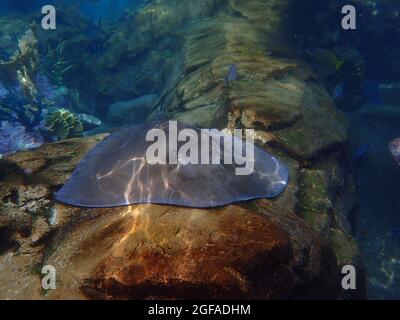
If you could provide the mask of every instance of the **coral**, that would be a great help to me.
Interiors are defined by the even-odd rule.
[[[46,75],[39,73],[35,80],[35,84],[38,90],[38,95],[41,99],[41,103],[48,105],[56,105],[59,107],[65,107],[68,102],[67,96],[68,98],[69,90],[64,86],[54,85]]]
[[[70,111],[66,109],[56,109],[55,111],[51,112],[46,116],[45,121],[46,126],[49,132],[53,135],[60,139],[71,138],[81,136],[83,132],[83,127],[81,122],[75,114]]]
[[[63,78],[65,73],[74,66],[68,61],[64,59],[64,54],[65,48],[68,43],[66,40],[62,42],[56,46],[55,46],[49,41],[47,45],[47,51],[43,59],[40,60],[39,66],[42,72],[50,79],[55,83],[59,85],[63,84]]]
[[[41,107],[34,104],[30,104],[25,102],[21,102],[17,101],[17,102],[7,100],[7,101],[0,103],[0,120],[9,121],[16,121],[22,124],[29,129],[33,129],[39,125],[42,119],[42,115],[43,111]]]
[[[56,92],[56,86],[54,86],[46,76],[42,74],[38,74],[35,80],[35,82],[37,86],[43,97],[47,99],[48,100],[54,100],[56,97],[55,90]]]
[[[0,128],[0,155],[5,154],[9,154],[17,151],[30,149],[38,147],[44,143],[44,139],[39,133],[35,132],[27,132],[24,126],[17,122],[2,121]]]
[[[0,112],[0,120],[17,121],[27,128],[32,129],[41,122],[42,109],[37,100],[38,92],[34,82],[36,77],[38,61],[39,61],[38,42],[36,35],[36,25],[34,22],[30,27],[18,41],[18,50],[15,52],[10,61],[4,62],[0,60],[0,78],[2,85],[0,95],[1,99]]]
[[[31,101],[35,101],[37,92],[33,82],[35,78],[39,59],[38,42],[36,35],[36,30],[37,26],[34,22],[25,33],[18,41],[18,49],[14,54],[10,61],[6,62],[0,62],[0,74],[6,75],[7,79],[7,86],[13,87],[18,83],[22,88],[27,99]]]
[[[17,78],[22,87],[24,94],[32,100],[35,100],[37,95],[37,90],[33,82],[29,76],[28,73],[27,69],[24,65],[21,70],[23,71],[19,70],[17,72]]]

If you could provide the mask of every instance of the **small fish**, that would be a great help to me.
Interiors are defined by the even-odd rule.
[[[389,149],[394,159],[397,163],[399,166],[400,164],[400,138],[394,140],[389,143]]]
[[[344,95],[345,91],[345,81],[343,81],[337,84],[332,92],[332,96],[331,94],[333,100],[337,100],[341,99]]]
[[[81,123],[82,123],[84,131],[86,131],[91,130],[96,128],[102,124],[102,121],[97,118],[94,116],[89,114],[81,113],[82,114],[78,114],[78,118]]]
[[[332,52],[326,49],[320,48],[311,48],[305,51],[313,60],[322,65],[331,64],[334,66],[336,71],[337,71],[342,67],[345,62],[345,60],[340,59]]]
[[[225,87],[229,87],[230,83],[237,80],[238,72],[238,68],[236,64],[231,64],[229,68],[228,74],[224,77]]]
[[[380,85],[379,81],[375,80],[369,79],[365,81],[364,80],[362,91],[363,96],[371,102],[376,105],[381,105],[382,101],[380,89]]]
[[[355,163],[361,161],[368,153],[372,145],[368,143],[367,143],[358,148],[354,154],[353,158],[353,162]]]

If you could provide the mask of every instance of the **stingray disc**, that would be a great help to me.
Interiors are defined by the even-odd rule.
[[[75,206],[88,207],[111,207],[142,203],[166,204],[200,208],[221,206],[236,202],[265,197],[275,197],[285,189],[288,179],[288,169],[280,161],[263,150],[249,143],[254,151],[254,157],[246,163],[254,169],[251,174],[238,175],[238,169],[246,166],[242,163],[238,165],[238,161],[232,160],[230,164],[223,159],[235,158],[237,154],[246,155],[243,140],[229,135],[231,142],[227,139],[213,140],[213,134],[206,133],[210,139],[210,144],[197,143],[198,147],[197,154],[199,158],[203,157],[205,151],[209,151],[209,163],[215,151],[217,164],[204,164],[206,157],[198,162],[203,164],[185,164],[180,155],[174,165],[174,152],[169,153],[169,147],[179,155],[188,140],[201,141],[202,130],[175,122],[177,132],[187,136],[178,143],[169,138],[177,137],[170,132],[170,122],[165,121],[156,123],[139,125],[131,128],[125,128],[113,133],[98,144],[81,160],[72,176],[55,195],[58,201]],[[146,140],[146,136],[151,129],[158,129],[165,132],[167,144],[167,164],[153,164],[147,155],[148,149],[161,139]],[[196,152],[191,151],[182,154],[195,156]],[[233,148],[223,148],[229,145]],[[159,155],[159,151],[153,154]]]

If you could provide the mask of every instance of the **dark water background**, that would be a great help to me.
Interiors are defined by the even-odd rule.
[[[357,177],[359,209],[353,222],[353,229],[363,257],[366,268],[368,287],[368,297],[372,299],[400,299],[400,239],[393,236],[393,231],[400,226],[400,168],[392,158],[387,145],[392,140],[400,137],[400,91],[398,87],[400,71],[400,5],[399,1],[383,0],[351,2],[353,1],[327,0],[325,1],[297,1],[290,16],[291,34],[299,52],[316,47],[342,53],[348,56],[351,63],[346,63],[339,71],[323,78],[327,88],[331,93],[338,84],[344,83],[340,98],[335,101],[336,105],[345,112],[349,120],[349,130],[348,153],[350,161],[363,145],[371,144],[370,150],[352,167]],[[338,28],[341,19],[340,8],[347,4],[353,4],[357,9],[357,30],[345,31]],[[368,5],[360,7],[360,2]],[[299,16],[306,17],[297,20]]]
[[[377,299],[399,299],[400,295],[400,256],[399,239],[394,239],[391,235],[393,228],[400,226],[400,169],[392,158],[387,146],[387,142],[399,137],[399,131],[400,114],[392,112],[400,106],[379,106],[368,105],[360,110],[349,115],[350,122],[349,143],[349,150],[356,150],[361,144],[371,143],[370,151],[355,169],[358,183],[359,211],[355,224],[356,234],[360,249],[363,255],[367,270],[369,298]]]

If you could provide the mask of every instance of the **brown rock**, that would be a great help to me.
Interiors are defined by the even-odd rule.
[[[211,210],[205,210],[155,205],[140,205],[120,208],[100,209],[84,209],[57,204],[44,192],[28,192],[35,200],[29,200],[29,196],[23,201],[38,201],[38,195],[51,199],[51,208],[47,216],[31,222],[31,239],[42,244],[34,247],[18,235],[14,237],[27,260],[23,265],[18,265],[24,271],[16,274],[14,280],[31,284],[30,291],[19,290],[4,277],[0,277],[0,286],[6,286],[9,297],[18,298],[33,298],[102,298],[106,299],[119,298],[255,298],[259,299],[302,298],[335,298],[338,294],[338,271],[334,252],[302,218],[295,215],[297,187],[296,178],[298,168],[295,161],[287,159],[291,166],[291,180],[286,192],[276,199],[268,199]],[[52,163],[52,171],[47,166],[37,170],[33,175],[35,185],[41,190],[55,190],[50,184],[69,176],[74,167],[68,162],[70,158],[62,160],[55,157],[60,153],[60,145],[79,151],[74,156],[79,160],[93,142],[92,138],[70,140],[63,144],[51,144],[30,152],[30,158],[58,159]],[[42,295],[40,288],[40,276],[28,270],[35,270],[45,264],[56,266],[59,281],[57,290]],[[33,190],[23,171],[9,172],[2,183],[9,186],[11,181],[21,184],[21,190]],[[18,261],[9,252],[1,259],[4,269],[11,268]],[[25,212],[22,206],[10,206],[8,216],[23,217]],[[22,152],[12,156],[14,165],[24,163],[28,153]],[[62,176],[53,177],[60,167],[65,169]],[[52,236],[47,238],[48,228],[52,231]],[[13,226],[5,220],[5,226]]]
[[[270,219],[263,215],[252,212],[239,206],[233,206],[212,210],[206,210],[153,205],[139,205],[124,208],[109,210],[101,210],[98,218],[79,223],[72,227],[61,241],[56,244],[57,248],[53,254],[46,259],[45,263],[55,266],[60,277],[60,282],[69,285],[49,294],[50,298],[84,296],[97,299],[147,299],[151,298],[172,299],[205,298],[236,299],[273,299],[311,296],[317,292],[323,292],[327,295],[335,295],[335,290],[330,281],[322,281],[308,292],[303,291],[301,281],[292,267],[294,263],[293,244],[285,231]],[[321,276],[335,278],[335,258],[331,250],[312,237],[311,261],[300,267],[305,273],[308,268],[313,272],[306,276],[317,279]]]
[[[36,187],[39,181],[46,185],[55,186],[62,184],[70,175],[81,158],[97,143],[107,136],[103,134],[85,139],[73,139],[51,144],[46,144],[37,150],[33,151],[24,151],[17,154],[13,154],[0,161],[0,173],[7,178],[11,179],[14,174],[19,171],[22,175],[17,176],[16,179],[20,179],[25,178]],[[14,185],[24,183],[21,181],[13,180]]]
[[[279,145],[287,152],[291,154],[291,156],[300,160],[309,160],[315,159],[325,153],[342,148],[346,144],[347,136],[348,123],[343,113],[336,109],[326,91],[319,86],[308,86],[304,94],[304,100],[302,106],[302,117],[290,127],[286,128],[275,133]]]

